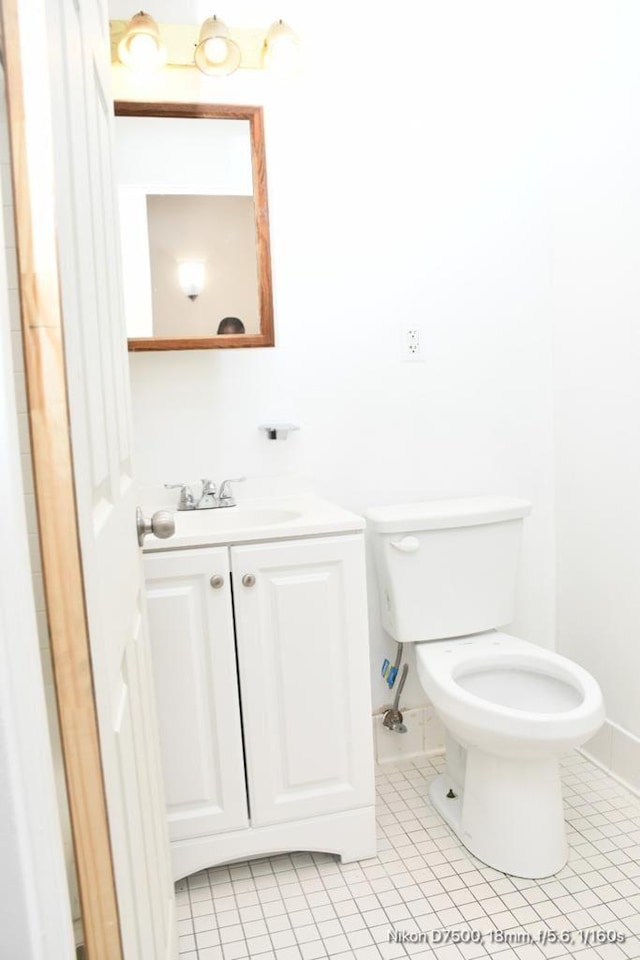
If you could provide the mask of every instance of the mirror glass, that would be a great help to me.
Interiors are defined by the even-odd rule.
[[[130,350],[147,350],[237,346],[264,346],[273,345],[273,319],[262,117],[261,108],[220,106],[117,103],[116,108],[116,174],[119,191],[125,310]]]

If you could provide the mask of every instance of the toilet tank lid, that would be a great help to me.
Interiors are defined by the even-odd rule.
[[[531,502],[506,496],[478,496],[472,497],[425,501],[371,508],[364,513],[373,530],[387,533],[440,529],[470,526],[523,518],[531,512]]]

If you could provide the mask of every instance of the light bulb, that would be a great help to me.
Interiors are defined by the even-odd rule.
[[[299,39],[297,35],[287,24],[280,20],[275,23],[270,27],[265,40],[264,63],[268,68],[279,73],[292,73],[299,63]]]
[[[294,39],[282,37],[273,45],[269,58],[269,66],[279,70],[286,70],[291,69],[296,65],[298,57],[298,43]]]
[[[228,27],[215,16],[205,20],[201,27],[198,42],[195,50],[194,61],[199,70],[208,76],[228,76],[240,66],[241,54],[239,46],[231,39]]]
[[[159,52],[157,44],[153,37],[146,34],[138,34],[130,40],[129,46],[131,65],[139,69],[147,69],[155,67]]]
[[[161,67],[166,61],[166,50],[161,40],[159,29],[157,24],[150,15],[141,11],[132,18],[118,46],[118,55],[121,62],[138,71],[150,71]]]
[[[204,53],[207,60],[213,64],[220,64],[224,62],[227,57],[228,51],[228,46],[226,40],[219,38],[212,38],[205,41],[204,46]]]

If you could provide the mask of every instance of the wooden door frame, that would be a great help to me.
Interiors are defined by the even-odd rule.
[[[87,960],[122,960],[122,945],[94,690],[75,493],[64,348],[64,330],[58,269],[54,184],[55,180],[52,116],[48,92],[46,13],[43,1],[1,0],[1,18],[6,76],[22,327],[33,465],[46,603],[56,694]]]
[[[11,231],[6,235],[0,223],[0,429],[0,501],[5,505],[0,542],[0,784],[0,926],[1,952],[8,956],[32,960],[74,957],[74,939],[53,764],[33,587],[32,566],[30,561],[21,450],[18,432],[18,414],[24,407],[20,390],[16,391],[18,376],[17,364],[12,355],[12,333],[19,316],[10,308],[7,269],[13,253]],[[2,186],[2,201],[8,203],[7,190]],[[3,145],[2,160],[7,160]]]

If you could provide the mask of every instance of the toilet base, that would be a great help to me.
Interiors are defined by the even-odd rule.
[[[466,764],[463,787],[456,783],[448,771],[431,781],[429,795],[435,808],[469,851],[486,864],[507,874],[530,879],[540,879],[557,873],[566,863],[568,854],[558,762],[556,758],[515,759],[491,755],[475,748],[469,748],[466,753]],[[446,796],[452,790],[456,797]]]

